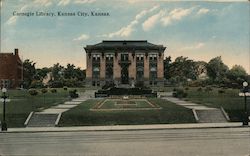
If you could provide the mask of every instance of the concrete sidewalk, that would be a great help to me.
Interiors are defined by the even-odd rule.
[[[233,122],[229,123],[202,123],[182,124],[164,124],[144,125],[126,125],[106,126],[86,126],[66,127],[36,127],[16,128],[9,128],[7,132],[8,133],[16,133],[21,132],[19,133],[28,132],[64,132],[71,131],[69,132],[76,131],[111,131],[140,130],[148,130],[167,129],[188,129],[207,128],[229,128],[242,127],[242,123],[240,122]],[[245,127],[250,129],[250,126],[245,126]]]

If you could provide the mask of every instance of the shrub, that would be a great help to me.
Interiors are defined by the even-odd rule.
[[[77,94],[77,90],[76,89],[74,90],[69,91],[69,94],[71,98],[76,98],[80,96]]]
[[[30,88],[43,88],[44,86],[42,82],[40,81],[33,81],[30,86]]]
[[[182,98],[188,97],[187,96],[187,92],[186,92],[182,89],[175,89],[177,90],[173,92],[173,97]]]
[[[63,82],[61,81],[51,81],[49,84],[50,87],[53,88],[62,88],[63,86]]]
[[[214,90],[210,87],[206,87],[205,90],[207,92]]]
[[[221,89],[219,90],[218,91],[219,94],[225,93],[225,90]]]
[[[114,87],[115,87],[115,84],[112,82],[107,82],[103,87],[102,85],[102,89],[106,90],[107,89]]]
[[[57,93],[57,89],[51,89],[51,93]]]
[[[29,89],[28,91],[30,95],[34,96],[38,95],[38,91],[35,89]]]
[[[200,87],[196,90],[200,92],[204,90]]]
[[[65,90],[69,89],[65,86],[62,88]]]
[[[49,91],[45,88],[43,88],[42,90],[41,88],[41,93],[43,93],[43,94],[48,92]]]
[[[140,81],[136,83],[135,86],[136,87],[140,88],[144,88],[144,82],[142,81]]]

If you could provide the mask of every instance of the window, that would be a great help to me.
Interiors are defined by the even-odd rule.
[[[136,56],[136,60],[139,61],[143,61],[144,59],[144,55],[142,54],[137,54]]]
[[[92,57],[93,61],[100,61],[100,54],[93,54],[93,59]]]
[[[138,80],[139,80],[143,79],[144,75],[144,71],[143,67],[137,67],[137,74],[136,75]]]
[[[128,54],[121,54],[121,61],[128,61],[129,59],[128,58]]]
[[[113,54],[107,54],[106,57],[106,61],[113,61]]]
[[[156,61],[157,59],[157,54],[150,54],[149,56],[149,60],[152,61]]]
[[[99,78],[100,72],[100,68],[98,67],[93,67],[93,76],[92,74],[93,78]]]

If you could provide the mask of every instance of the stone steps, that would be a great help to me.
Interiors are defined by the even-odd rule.
[[[216,109],[212,110],[196,110],[197,115],[199,119],[199,122],[202,123],[223,123],[228,122],[227,120],[220,109]]]
[[[50,114],[38,113],[34,113],[30,119],[27,125],[27,127],[54,127],[58,116],[60,114]]]

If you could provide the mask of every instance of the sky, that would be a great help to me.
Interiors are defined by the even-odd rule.
[[[246,0],[229,1],[223,0],[198,1],[188,0],[187,1],[147,0],[63,0],[1,0],[1,52],[13,52],[14,48],[18,48],[21,59],[29,59],[35,62],[37,68],[49,67],[58,62],[64,66],[69,63],[73,64],[84,69],[86,68],[86,54],[83,48],[87,45],[95,44],[105,40],[147,40],[151,43],[156,44],[161,44],[167,47],[164,54],[166,56],[171,56],[173,61],[177,56],[184,56],[197,61],[208,61],[217,56],[221,56],[224,63],[231,67],[236,64],[244,67],[249,74],[250,72],[250,44],[250,3]],[[83,12],[90,14],[93,12],[101,12],[108,13],[110,16],[56,16],[52,17],[48,16],[26,16],[29,12],[47,12],[51,13],[66,12],[72,13]],[[12,14],[15,13],[25,13],[25,16],[18,16]]]

